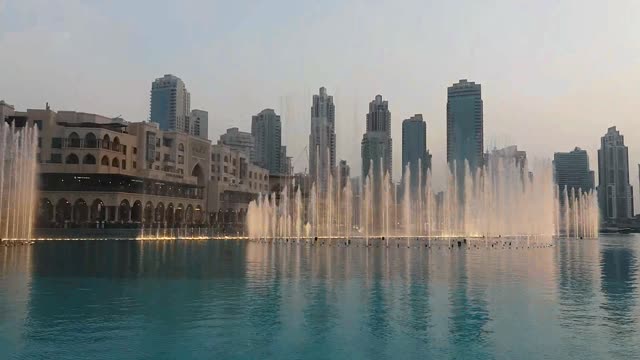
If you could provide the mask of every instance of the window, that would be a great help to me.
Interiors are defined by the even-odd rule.
[[[107,156],[106,155],[102,157],[101,161],[101,165],[105,166],[109,166],[109,160]]]
[[[184,146],[181,142],[178,146],[178,150],[182,152],[184,152]]]
[[[83,160],[83,164],[96,164],[96,160],[94,156],[90,154],[88,154],[84,156]]]
[[[67,156],[65,162],[67,164],[78,164],[79,162],[78,156],[72,153]]]
[[[121,168],[124,169],[126,169],[126,160],[122,160],[121,164]]]
[[[55,149],[59,149],[62,148],[62,138],[57,137],[53,137],[55,138],[52,138],[51,147]]]
[[[224,182],[228,182],[228,178],[226,177],[224,177],[223,180]]]
[[[134,155],[137,155],[137,147],[133,147],[132,151]]]
[[[62,163],[62,154],[51,154],[51,155],[49,163],[54,163],[58,164]]]
[[[158,152],[156,152],[155,160],[158,161],[160,160],[160,153]]]
[[[133,169],[136,169],[137,167],[137,162],[135,161],[133,161],[132,164]]]
[[[125,156],[127,152],[127,146],[125,145],[121,145],[122,149],[122,152]]]
[[[164,154],[164,161],[170,161],[170,154]]]
[[[184,164],[184,156],[182,155],[178,155],[178,163],[180,164]]]
[[[226,166],[224,166],[224,173],[228,173],[228,167]]]
[[[228,163],[228,158],[226,155],[224,158],[224,162]]]
[[[38,148],[41,148],[42,146],[42,138],[40,137],[38,137]]]

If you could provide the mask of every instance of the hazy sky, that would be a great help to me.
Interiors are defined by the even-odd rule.
[[[599,140],[609,126],[618,125],[630,150],[632,184],[637,195],[640,131],[640,1],[424,1],[352,1],[336,0],[314,1],[92,1],[0,0],[0,97],[19,109],[42,108],[47,100],[54,110],[79,110],[138,121],[148,119],[151,81],[167,72],[182,77],[191,93],[192,108],[209,110],[210,138],[215,141],[228,126],[250,130],[250,116],[269,106],[283,116],[283,138],[299,172],[307,166],[303,150],[308,142],[311,96],[323,85],[335,97],[338,157],[348,160],[354,173],[360,172],[360,145],[368,104],[378,92],[389,101],[392,118],[395,177],[399,179],[401,158],[401,121],[420,112],[428,124],[428,143],[436,168],[444,166],[446,137],[446,87],[462,78],[482,83],[486,147],[516,144],[531,157],[544,157],[579,146],[589,151],[592,167],[596,167]]]

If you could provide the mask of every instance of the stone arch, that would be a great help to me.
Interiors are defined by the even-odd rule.
[[[120,151],[120,141],[118,136],[115,136],[113,139],[111,147],[112,150],[116,151]]]
[[[197,178],[197,182],[198,186],[204,186],[205,180],[205,175],[203,170],[199,163],[197,163],[193,168],[191,172],[191,176],[193,176]]]
[[[131,209],[131,220],[134,222],[141,222],[142,220],[142,203],[140,200],[136,200],[133,205]]]
[[[83,158],[82,164],[96,164],[96,158],[91,154],[86,154]]]
[[[118,158],[116,157],[115,156],[112,160],[112,165],[111,163],[112,167],[114,167],[119,168],[120,164],[120,162]]]
[[[95,199],[92,204],[90,210],[90,217],[91,221],[103,221],[105,220],[106,210],[104,203],[101,199]]]
[[[167,225],[173,226],[174,222],[174,207],[172,203],[169,203],[166,208],[165,213],[165,221]]]
[[[151,201],[149,201],[145,204],[143,216],[144,223],[149,224],[153,222],[154,209],[153,205]]]
[[[177,205],[174,218],[175,218],[175,223],[178,225],[180,225],[184,223],[184,210],[183,203],[182,205],[181,203]]]
[[[97,146],[97,139],[94,133],[93,132],[89,132],[85,135],[84,142],[84,146],[87,148],[96,148]]]
[[[154,214],[155,221],[159,223],[163,223],[165,219],[165,211],[164,204],[161,202],[160,202],[156,205],[155,212],[155,216]]]
[[[194,222],[194,209],[192,205],[190,204],[186,207],[185,216],[185,223],[188,224],[193,224]]]
[[[181,143],[179,143],[178,148],[179,151],[184,151],[184,145]]]
[[[73,221],[77,224],[82,224],[87,222],[89,217],[89,208],[85,200],[80,198],[75,201],[73,208]]]
[[[109,166],[110,162],[108,156],[104,155],[101,160],[101,165],[105,166]]]
[[[127,199],[123,199],[120,203],[119,205],[118,214],[118,220],[121,222],[128,222],[130,219],[131,211],[131,207],[129,202]]]
[[[194,220],[196,224],[202,224],[203,222],[204,215],[202,209],[203,208],[199,205],[198,204],[195,208],[194,215]]]
[[[79,159],[77,155],[73,153],[71,153],[66,157],[65,162],[67,164],[79,164]]]
[[[105,134],[102,140],[102,148],[107,149],[111,148],[110,147],[110,138],[108,134]]]
[[[70,133],[67,139],[67,146],[70,147],[80,147],[80,139],[79,135],[75,132],[71,132],[73,133]]]
[[[57,202],[56,207],[56,222],[60,223],[64,223],[66,221],[70,221],[72,218],[72,205],[67,199],[63,198]]]
[[[38,222],[42,224],[47,224],[53,220],[54,214],[54,207],[52,202],[47,198],[41,198],[38,213]]]

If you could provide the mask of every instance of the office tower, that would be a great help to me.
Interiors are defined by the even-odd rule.
[[[318,95],[313,95],[313,103],[311,109],[311,132],[309,138],[309,172],[312,179],[318,183],[320,189],[326,189],[327,179],[328,174],[335,168],[336,162],[336,145],[335,122],[335,106],[333,102],[333,96],[328,96],[325,87],[320,87]]]
[[[426,133],[426,124],[421,114],[417,114],[412,117],[403,121],[402,128],[402,172],[404,180],[407,167],[408,165],[410,172],[410,185],[411,189],[416,189],[418,184],[419,177],[425,182],[427,171],[431,166],[431,156],[427,150]],[[418,176],[421,171],[422,175]]]
[[[459,174],[464,167],[464,164],[467,160],[472,171],[481,166],[482,166],[483,154],[483,104],[481,96],[481,85],[464,79],[446,89],[448,94],[447,105],[447,163],[451,165],[456,162]]]
[[[594,172],[589,169],[589,159],[586,151],[577,147],[573,151],[567,152],[555,152],[553,163],[555,181],[560,191],[567,189],[567,193],[570,194],[572,189],[576,192],[589,192],[594,189]]]
[[[190,111],[189,122],[189,134],[195,136],[205,139],[208,139],[208,111],[194,109]]]
[[[226,133],[221,135],[218,144],[223,144],[229,146],[231,149],[242,152],[248,155],[252,164],[255,160],[255,142],[254,138],[252,134],[248,132],[239,131],[238,127],[235,127],[227,129]]]
[[[159,124],[161,130],[168,131],[178,131],[190,133],[187,125],[190,112],[190,94],[187,90],[183,81],[179,78],[171,74],[167,74],[161,78],[157,78],[152,84],[151,93],[150,120]]]
[[[255,141],[255,163],[260,166],[268,170],[273,175],[280,174],[281,168],[281,123],[280,116],[276,114],[273,109],[264,109],[258,114],[252,117],[252,123],[251,132]]]
[[[598,194],[601,218],[604,222],[614,224],[630,219],[633,215],[633,192],[629,181],[628,148],[624,144],[624,138],[615,126],[609,128],[607,132],[601,139],[601,146],[598,152],[598,169],[599,175]]]
[[[369,112],[366,117],[366,132],[363,136],[361,144],[362,171],[363,179],[369,174],[371,165],[373,164],[371,172],[375,178],[388,173],[390,181],[392,178],[392,149],[391,126],[391,114],[388,107],[388,101],[383,101],[382,95],[376,95],[375,99],[369,104]]]
[[[279,174],[282,175],[291,175],[293,174],[292,163],[292,158],[288,156],[287,155],[287,147],[285,146],[281,146],[280,151],[280,170]]]

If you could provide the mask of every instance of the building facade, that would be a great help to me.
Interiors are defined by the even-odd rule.
[[[468,162],[471,169],[474,170],[482,166],[483,156],[483,103],[481,95],[481,85],[464,79],[447,88],[447,163],[451,165],[456,162],[459,171],[464,168],[464,163]]]
[[[248,154],[224,144],[211,145],[211,173],[208,190],[208,198],[209,210],[213,217],[212,222],[220,224],[228,228],[235,224],[244,222],[249,202],[256,199],[259,194],[269,192],[269,171],[252,163]]]
[[[71,111],[55,111],[48,109],[29,109],[25,112],[17,112],[9,121],[39,128],[38,164],[40,176],[40,198],[37,217],[39,226],[94,226],[98,223],[119,226],[130,224],[143,224],[150,226],[174,227],[206,223],[206,182],[209,166],[209,142],[180,132],[163,132],[155,122],[130,123],[120,118],[110,118],[94,114]]]
[[[577,147],[569,152],[558,152],[554,153],[553,165],[555,182],[561,192],[565,189],[569,195],[572,190],[576,193],[589,192],[594,189],[594,172],[589,169],[589,160],[587,151]]]
[[[633,190],[629,182],[628,148],[624,143],[624,136],[614,127],[609,128],[606,133],[601,139],[601,146],[598,152],[598,171],[599,175],[598,188],[598,197],[601,215],[601,219],[606,223],[613,224],[624,222],[632,218],[634,214],[633,205]]]
[[[15,112],[15,107],[7,103],[3,100],[0,100],[0,121],[2,121],[8,117],[13,116]]]
[[[421,114],[417,114],[412,117],[403,121],[402,128],[402,173],[404,182],[407,167],[410,172],[410,189],[417,189],[418,181],[420,177],[424,182],[428,171],[431,167],[431,155],[427,149],[426,133],[427,134],[426,124]]]
[[[188,118],[188,124],[189,134],[204,139],[208,139],[208,112],[203,110],[194,109],[193,111],[192,109]]]
[[[276,114],[273,109],[264,109],[259,113],[252,117],[251,133],[255,141],[255,163],[261,167],[269,170],[271,174],[275,175],[280,173],[282,164],[281,161],[281,123],[280,116]]]
[[[218,144],[228,145],[233,150],[244,152],[249,158],[252,163],[255,161],[255,141],[253,135],[250,133],[241,131],[236,127],[226,129],[226,133],[221,135]]]
[[[311,121],[308,152],[309,150],[309,172],[313,180],[319,184],[319,189],[326,189],[329,174],[332,173],[336,165],[336,145],[335,122],[335,106],[333,100],[333,96],[328,95],[325,88],[321,87],[318,95],[313,95],[311,111]]]
[[[362,176],[363,180],[370,172],[375,179],[388,173],[390,181],[392,181],[392,149],[391,126],[391,115],[388,105],[388,101],[384,100],[381,95],[376,95],[375,99],[369,104],[369,111],[366,117],[366,131],[361,142]]]
[[[154,80],[151,88],[150,111],[150,121],[158,123],[160,130],[167,131],[173,131],[190,132],[189,126],[190,106],[190,93],[188,92],[184,83],[180,78],[170,74],[167,74],[162,77]]]

